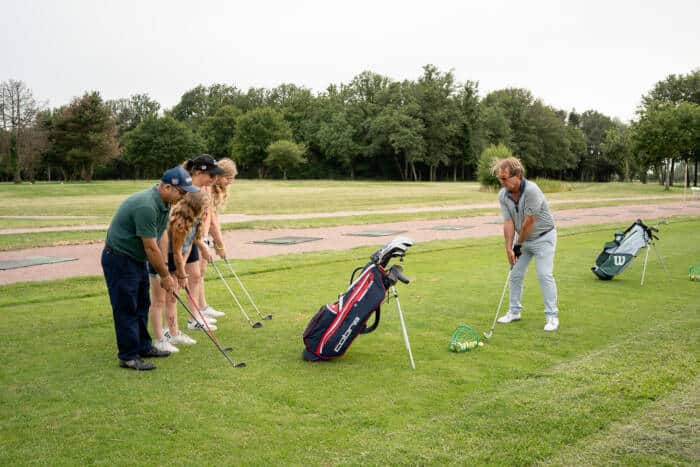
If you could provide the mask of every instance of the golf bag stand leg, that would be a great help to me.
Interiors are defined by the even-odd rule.
[[[648,259],[649,255],[649,251],[652,247],[652,243],[648,244],[646,249],[645,256],[643,264],[643,268],[641,280],[640,285],[644,285],[645,278]]]
[[[667,275],[667,278],[671,278],[671,276],[670,272],[667,267],[666,263],[656,247],[652,242],[651,247],[653,248],[658,260],[662,265]]]
[[[408,336],[406,327],[400,304],[395,286],[392,286],[391,291],[396,301],[399,316],[402,329],[403,336],[405,344],[409,354],[410,362],[412,369],[415,370],[415,365]]]

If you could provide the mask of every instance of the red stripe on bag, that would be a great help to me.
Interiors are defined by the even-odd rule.
[[[335,319],[324,334],[317,348],[317,353],[321,354],[326,343],[337,329],[353,306],[360,298],[364,296],[374,280],[374,276],[369,269],[364,276],[358,279],[358,284],[347,302],[343,302],[343,309],[338,312]]]

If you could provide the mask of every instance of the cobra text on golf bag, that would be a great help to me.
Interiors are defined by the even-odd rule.
[[[659,231],[654,227],[650,227],[644,224],[641,219],[637,219],[628,229],[623,232],[616,232],[614,236],[614,240],[605,244],[604,248],[596,260],[596,265],[590,269],[600,280],[610,280],[615,276],[625,271],[636,256],[638,251],[642,248],[648,247],[652,240],[659,238],[653,233]]]
[[[303,335],[304,348],[303,359],[309,361],[319,361],[328,360],[342,356],[358,335],[372,332],[377,328],[380,318],[380,308],[390,287],[395,294],[394,284],[398,281],[406,283],[410,282],[403,274],[401,266],[393,265],[387,269],[388,262],[393,258],[403,259],[408,247],[414,244],[408,237],[397,237],[372,255],[371,261],[364,266],[356,268],[351,277],[351,284],[335,303],[323,305],[310,321]],[[375,314],[374,322],[368,327],[367,322],[372,314]],[[360,271],[358,278],[354,279],[355,274]]]

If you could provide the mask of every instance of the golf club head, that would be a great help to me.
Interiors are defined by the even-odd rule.
[[[401,257],[405,256],[406,250],[414,244],[413,240],[404,236],[398,236],[371,255],[370,259],[374,263],[383,267],[387,265],[390,259],[396,257]]]
[[[247,366],[245,362],[241,362],[234,365],[234,368],[245,368]]]
[[[261,322],[256,322],[253,324],[251,324],[251,327],[254,328],[261,328],[263,326]]]
[[[493,335],[493,330],[490,330],[492,331],[482,333],[485,339],[490,339]]]
[[[272,320],[273,316],[270,314],[268,315],[263,317],[262,319],[265,320]]]

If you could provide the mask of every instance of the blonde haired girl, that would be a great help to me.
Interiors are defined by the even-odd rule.
[[[188,275],[186,271],[186,263],[198,263],[200,251],[203,257],[211,258],[202,240],[200,225],[203,217],[206,213],[210,204],[210,197],[206,192],[200,191],[195,193],[189,193],[172,208],[170,215],[170,221],[165,235],[161,238],[160,247],[164,255],[167,253],[169,270],[175,277],[179,288],[188,288]],[[193,344],[197,342],[180,331],[177,322],[177,306],[176,299],[172,294],[168,295],[158,284],[157,276],[151,275],[151,306],[149,313],[156,339],[153,344],[158,350],[179,351],[173,344]],[[165,308],[168,330],[162,330],[162,309]]]
[[[209,214],[202,224],[202,231],[205,239],[211,234],[216,254],[221,258],[226,258],[226,251],[221,230],[219,215],[224,212],[228,199],[230,186],[233,182],[238,173],[236,165],[234,161],[228,158],[223,158],[217,161],[217,165],[223,172],[218,174],[212,186],[207,188],[211,193],[212,201],[210,207]],[[198,289],[200,294],[196,297],[202,305],[202,311],[205,316],[212,318],[224,316],[224,313],[216,310],[207,304],[203,283]],[[200,262],[200,276],[203,277],[206,271],[208,261],[203,258]]]

